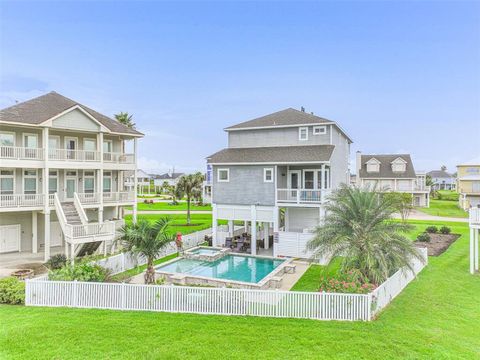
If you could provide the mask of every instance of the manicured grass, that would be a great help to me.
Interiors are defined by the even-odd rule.
[[[167,202],[156,202],[152,204],[147,204],[143,203],[138,203],[137,207],[139,211],[187,211],[187,202],[181,202],[177,205],[171,205]],[[211,205],[197,206],[191,203],[191,211],[212,211]]]
[[[294,285],[291,289],[291,291],[295,291],[314,292],[318,291],[320,286],[320,278],[325,276],[334,275],[338,271],[340,264],[339,260],[338,262],[334,262],[328,266],[323,266],[315,264],[312,264],[308,269],[302,276]]]
[[[454,233],[463,234],[442,256],[429,259],[429,264],[409,286],[382,312],[377,320],[370,323],[222,316],[80,309],[9,306],[0,306],[0,359],[83,359],[88,358],[111,359],[228,359],[251,358],[274,359],[313,359],[330,358],[353,359],[475,359],[480,357],[480,313],[479,309],[480,277],[468,273],[468,226],[462,223],[448,223]],[[440,226],[445,223],[413,221],[419,232],[429,224]]]
[[[416,208],[420,211],[431,215],[447,217],[456,217],[460,218],[460,217],[464,218],[468,217],[468,213],[458,207],[458,203],[453,201],[445,200],[440,200],[430,199],[430,208],[424,208],[422,207]]]
[[[459,197],[459,193],[455,192],[457,191],[449,190],[438,190],[437,192],[439,195],[439,200],[456,201],[458,201]]]
[[[144,265],[138,266],[137,267],[112,276],[112,280],[115,282],[122,282],[136,275],[140,274],[146,270],[147,266],[145,263]],[[178,253],[174,253],[174,254],[169,255],[154,261],[154,264],[157,265],[175,258],[178,257]]]

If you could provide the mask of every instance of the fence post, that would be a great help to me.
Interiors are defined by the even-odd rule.
[[[125,310],[126,296],[125,291],[126,293],[126,287],[125,289],[126,284],[123,282],[122,281],[121,294],[121,310]]]
[[[78,284],[77,280],[74,280],[73,285],[74,283],[73,290],[73,307],[77,307],[78,303],[77,297],[78,291]]]
[[[373,294],[371,291],[368,295],[368,299],[367,303],[368,309],[368,321],[371,321],[372,317],[372,311],[373,313],[372,306],[372,300]]]

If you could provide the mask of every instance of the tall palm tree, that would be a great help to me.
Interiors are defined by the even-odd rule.
[[[153,284],[155,281],[155,277],[154,262],[161,254],[166,245],[174,239],[174,235],[169,232],[170,219],[166,217],[158,220],[154,223],[152,223],[144,219],[139,220],[137,223],[131,223],[126,225],[121,229],[122,235],[120,241],[124,248],[131,253],[143,256],[147,259],[147,269],[144,276],[145,282],[147,284]]]
[[[413,227],[405,222],[393,221],[392,216],[396,209],[392,202],[396,198],[382,196],[377,192],[362,188],[352,188],[344,185],[332,194],[326,208],[326,216],[323,224],[316,229],[314,238],[308,243],[307,247],[319,256],[327,254],[331,256],[330,262],[337,258],[341,259],[341,271],[346,271],[350,269],[357,269],[372,282],[378,284],[382,282],[401,267],[406,266],[412,270],[409,260],[413,257],[423,260],[411,242],[403,234]]]
[[[198,192],[201,191],[204,178],[203,173],[198,172],[194,174],[185,175],[180,178],[176,186],[177,197],[181,198],[185,196],[187,199],[187,225],[190,225],[191,221],[190,209],[191,201],[194,198],[198,196]]]
[[[133,116],[128,114],[128,112],[121,112],[118,114],[113,115],[115,116],[116,120],[130,128],[135,129],[136,124],[133,121]]]

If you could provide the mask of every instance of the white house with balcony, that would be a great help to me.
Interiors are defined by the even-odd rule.
[[[242,236],[247,239],[246,250],[252,254],[258,253],[279,256],[308,258],[312,255],[305,249],[306,242],[312,238],[312,231],[321,221],[324,216],[328,193],[343,183],[349,184],[349,168],[348,163],[351,140],[336,122],[290,108],[225,128],[228,135],[228,147],[212,155],[207,158],[207,185],[211,187],[210,191],[213,213],[213,242],[218,245],[224,245],[227,239]],[[228,226],[218,226],[218,220],[227,220]]]
[[[133,206],[136,218],[136,200],[135,188],[129,192],[124,186],[125,171],[136,171],[136,157],[137,141],[143,134],[58,93],[52,92],[45,95],[0,110],[0,254],[13,252],[39,254],[43,253],[44,261],[48,260],[52,253],[65,252],[69,257],[78,256],[97,251],[105,251],[115,238],[116,229],[123,224],[123,206]],[[130,144],[132,152],[126,151]]]
[[[426,185],[426,172],[415,171],[410,154],[376,154],[364,155],[360,152],[356,153],[356,186],[367,187],[381,191],[386,191],[408,193],[412,195],[412,203],[414,206],[429,207],[429,201],[430,187]]]

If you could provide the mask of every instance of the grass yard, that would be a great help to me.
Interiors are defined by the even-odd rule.
[[[140,202],[137,206],[139,211],[187,211],[187,202],[181,202],[177,205],[171,205],[167,202],[156,202],[152,204],[147,204]],[[211,205],[197,206],[191,203],[191,211],[212,211]]]
[[[453,190],[439,190],[437,191],[439,199],[439,200],[456,201],[458,202],[459,197],[459,193]]]
[[[431,199],[429,208],[418,207],[417,210],[431,215],[447,217],[468,218],[468,213],[458,207],[458,203],[453,201],[447,200],[440,200]]]
[[[210,228],[212,225],[212,214],[191,214],[191,223],[196,225],[185,226],[187,217],[186,214],[138,214],[138,219],[146,219],[153,222],[160,218],[168,216],[172,220],[171,227],[172,232],[180,232],[184,235],[194,232]],[[126,215],[125,219],[126,223],[131,222],[132,216],[133,215]],[[225,224],[228,222],[219,220],[219,224]]]
[[[79,359],[90,358],[113,359],[226,359],[250,358],[273,359],[317,359],[326,358],[361,359],[475,359],[480,357],[480,309],[479,305],[480,277],[468,274],[468,226],[461,223],[448,223],[453,232],[463,234],[445,253],[436,258],[430,258],[430,265],[390,305],[376,321],[369,323],[335,322],[308,320],[280,319],[143,312],[129,312],[102,310],[8,306],[0,306],[0,359]],[[440,226],[446,223],[412,221],[418,228],[410,234],[412,238],[430,224]]]

